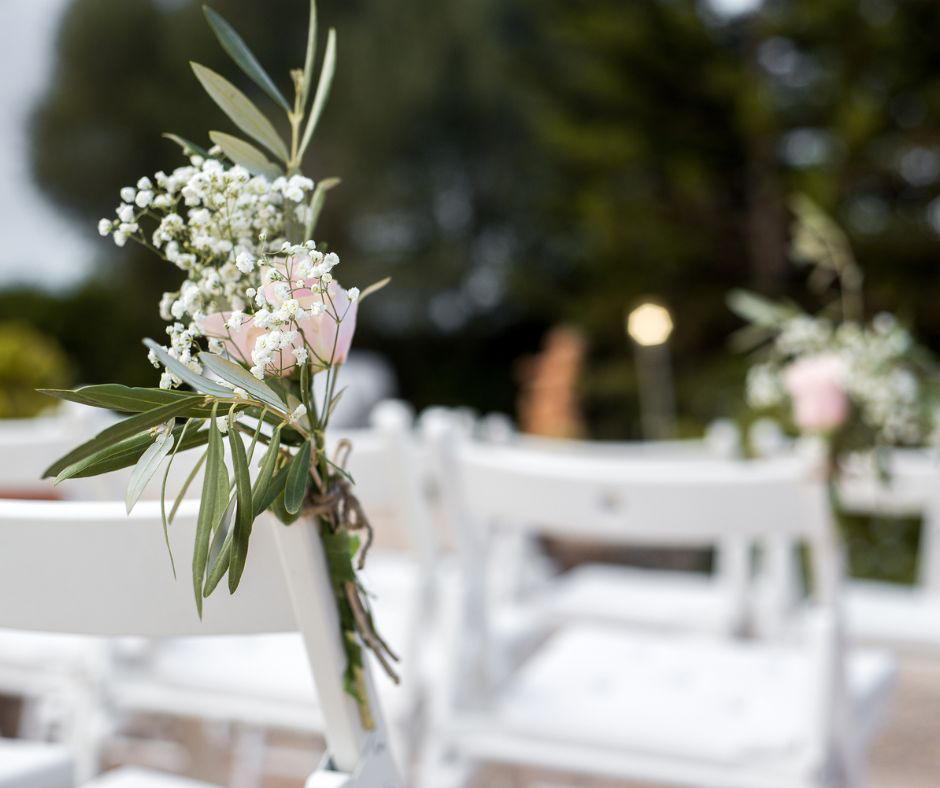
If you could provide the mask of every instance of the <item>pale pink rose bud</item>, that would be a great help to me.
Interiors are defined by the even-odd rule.
[[[850,404],[844,385],[846,370],[844,362],[835,355],[820,354],[801,359],[791,364],[784,370],[783,377],[784,384],[793,402],[793,419],[802,432],[831,432],[843,424],[849,416]]]

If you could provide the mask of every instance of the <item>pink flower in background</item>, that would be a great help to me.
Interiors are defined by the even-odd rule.
[[[801,359],[789,365],[783,372],[784,384],[793,402],[793,418],[800,430],[807,432],[829,432],[842,425],[849,415],[850,403],[843,383],[846,372],[845,363],[835,355],[820,354]]]

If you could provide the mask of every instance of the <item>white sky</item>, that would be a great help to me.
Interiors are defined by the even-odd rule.
[[[69,0],[0,0],[0,165],[0,287],[16,282],[28,282],[55,288],[75,283],[89,271],[94,241],[93,230],[85,231],[65,219],[44,197],[31,178],[28,157],[28,116],[43,90],[51,71],[54,39],[60,17]]]

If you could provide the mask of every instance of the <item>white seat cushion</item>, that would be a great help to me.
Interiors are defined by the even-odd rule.
[[[805,753],[809,704],[813,702],[810,664],[806,650],[685,635],[636,634],[585,625],[561,629],[508,682],[492,710],[497,723],[486,721],[482,739],[514,735],[551,744],[578,744],[619,754],[626,752],[677,759],[698,759],[712,764],[754,762],[771,764],[776,769],[793,768]],[[878,653],[857,653],[849,661],[849,686],[855,717],[872,714],[884,699],[894,673],[891,659]],[[463,740],[471,751],[476,749],[471,731]]]
[[[560,575],[545,596],[546,613],[559,621],[589,621],[639,624],[644,626],[719,631],[725,630],[735,622],[734,600],[728,590],[708,575],[681,571],[650,570],[600,564],[585,564]]]
[[[155,643],[146,660],[138,667],[127,670],[115,685],[116,700],[119,706],[136,710],[236,721],[310,732],[323,732],[323,722],[303,641],[298,633],[266,635],[182,638]],[[367,567],[365,582],[374,599],[376,625],[394,650],[399,651],[404,647],[409,624],[412,568],[401,566],[396,556],[377,554]],[[377,682],[387,713],[394,719],[396,701],[401,695],[382,672],[376,671]]]
[[[4,788],[71,788],[74,784],[73,764],[70,756],[65,748],[48,744],[18,740],[0,739],[0,785]]]
[[[217,788],[219,787],[205,782],[154,771],[137,768],[127,767],[110,771],[84,784],[83,788]]]
[[[917,648],[940,648],[940,594],[929,592],[925,590],[888,583],[853,581],[846,590],[846,616],[849,633],[854,637],[867,641]]]

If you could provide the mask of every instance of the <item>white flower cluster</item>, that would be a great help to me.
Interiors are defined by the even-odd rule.
[[[793,362],[801,358],[823,355],[836,357],[841,361],[846,372],[843,385],[859,419],[883,442],[889,444],[915,444],[928,440],[934,415],[928,411],[927,397],[912,356],[915,347],[912,337],[893,315],[881,312],[868,326],[848,321],[837,325],[826,319],[802,315],[791,318],[782,325],[771,349],[770,360],[756,364],[748,371],[746,389],[747,403],[757,410],[785,405],[788,396],[782,373]]]
[[[134,187],[123,187],[115,219],[101,219],[98,228],[102,236],[110,235],[119,247],[130,239],[150,248],[188,275],[178,291],[163,294],[159,307],[162,319],[173,322],[167,329],[170,339],[169,353],[195,370],[201,371],[193,352],[194,339],[202,335],[198,323],[206,314],[230,311],[241,316],[263,283],[258,261],[269,251],[280,247],[292,228],[303,228],[310,211],[310,201],[314,183],[302,175],[269,179],[252,175],[241,166],[228,166],[219,159],[219,149],[212,149],[210,157],[192,156],[188,165],[140,179]],[[160,384],[164,386],[176,385],[180,382],[166,372]]]

